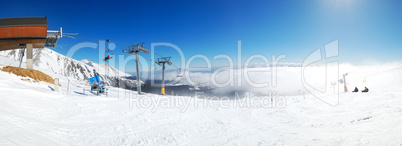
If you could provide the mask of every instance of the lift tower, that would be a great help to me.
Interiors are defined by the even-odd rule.
[[[141,84],[140,80],[139,65],[139,60],[138,55],[139,57],[138,53],[141,52],[148,54],[149,54],[150,51],[146,49],[143,47],[144,43],[143,41],[143,43],[135,44],[134,44],[130,46],[125,50],[122,51],[125,53],[127,53],[135,55],[136,59],[135,58],[136,64],[136,73],[137,85],[137,89],[139,96],[141,93]]]
[[[166,64],[170,65],[173,63],[170,60],[171,57],[161,57],[163,58],[158,58],[158,61],[156,62],[155,63],[161,66],[162,66],[162,77],[161,90],[161,94],[164,95],[165,95],[165,87],[164,89],[165,85],[164,75],[165,67],[165,63],[168,63]]]
[[[349,74],[347,73],[343,74],[344,90],[345,92],[349,92],[348,91],[346,83],[346,76]]]

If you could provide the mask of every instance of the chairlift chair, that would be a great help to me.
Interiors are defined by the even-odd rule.
[[[110,43],[109,45],[110,41],[108,38],[106,41],[108,44],[108,48],[105,52],[105,55],[107,53],[107,55],[103,60],[104,61],[109,61],[107,60],[114,58],[112,57],[114,55],[112,50],[110,50]],[[112,53],[109,53],[107,52],[111,52]],[[112,56],[109,55],[111,54]]]
[[[182,77],[182,74],[177,74],[177,77]],[[178,69],[181,70],[181,68]]]

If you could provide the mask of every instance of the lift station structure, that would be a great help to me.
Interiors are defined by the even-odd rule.
[[[47,17],[19,17],[15,18],[6,18],[0,19],[0,51],[7,50],[15,49],[19,49],[23,48],[27,50],[26,53],[27,62],[26,69],[33,69],[33,58],[32,60],[33,54],[32,49],[35,48],[53,47],[57,44],[58,39],[62,37],[62,27],[58,30],[54,31],[50,30],[47,30],[48,25],[47,24]]]

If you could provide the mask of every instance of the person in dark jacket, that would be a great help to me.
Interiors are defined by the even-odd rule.
[[[358,92],[359,91],[357,87],[355,87],[354,91],[351,92]]]
[[[365,89],[361,92],[368,92],[369,90],[365,85]]]

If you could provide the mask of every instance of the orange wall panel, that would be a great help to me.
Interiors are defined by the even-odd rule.
[[[47,35],[47,27],[45,26],[13,26],[11,27],[0,27],[0,38],[7,38],[32,37],[46,37]]]

